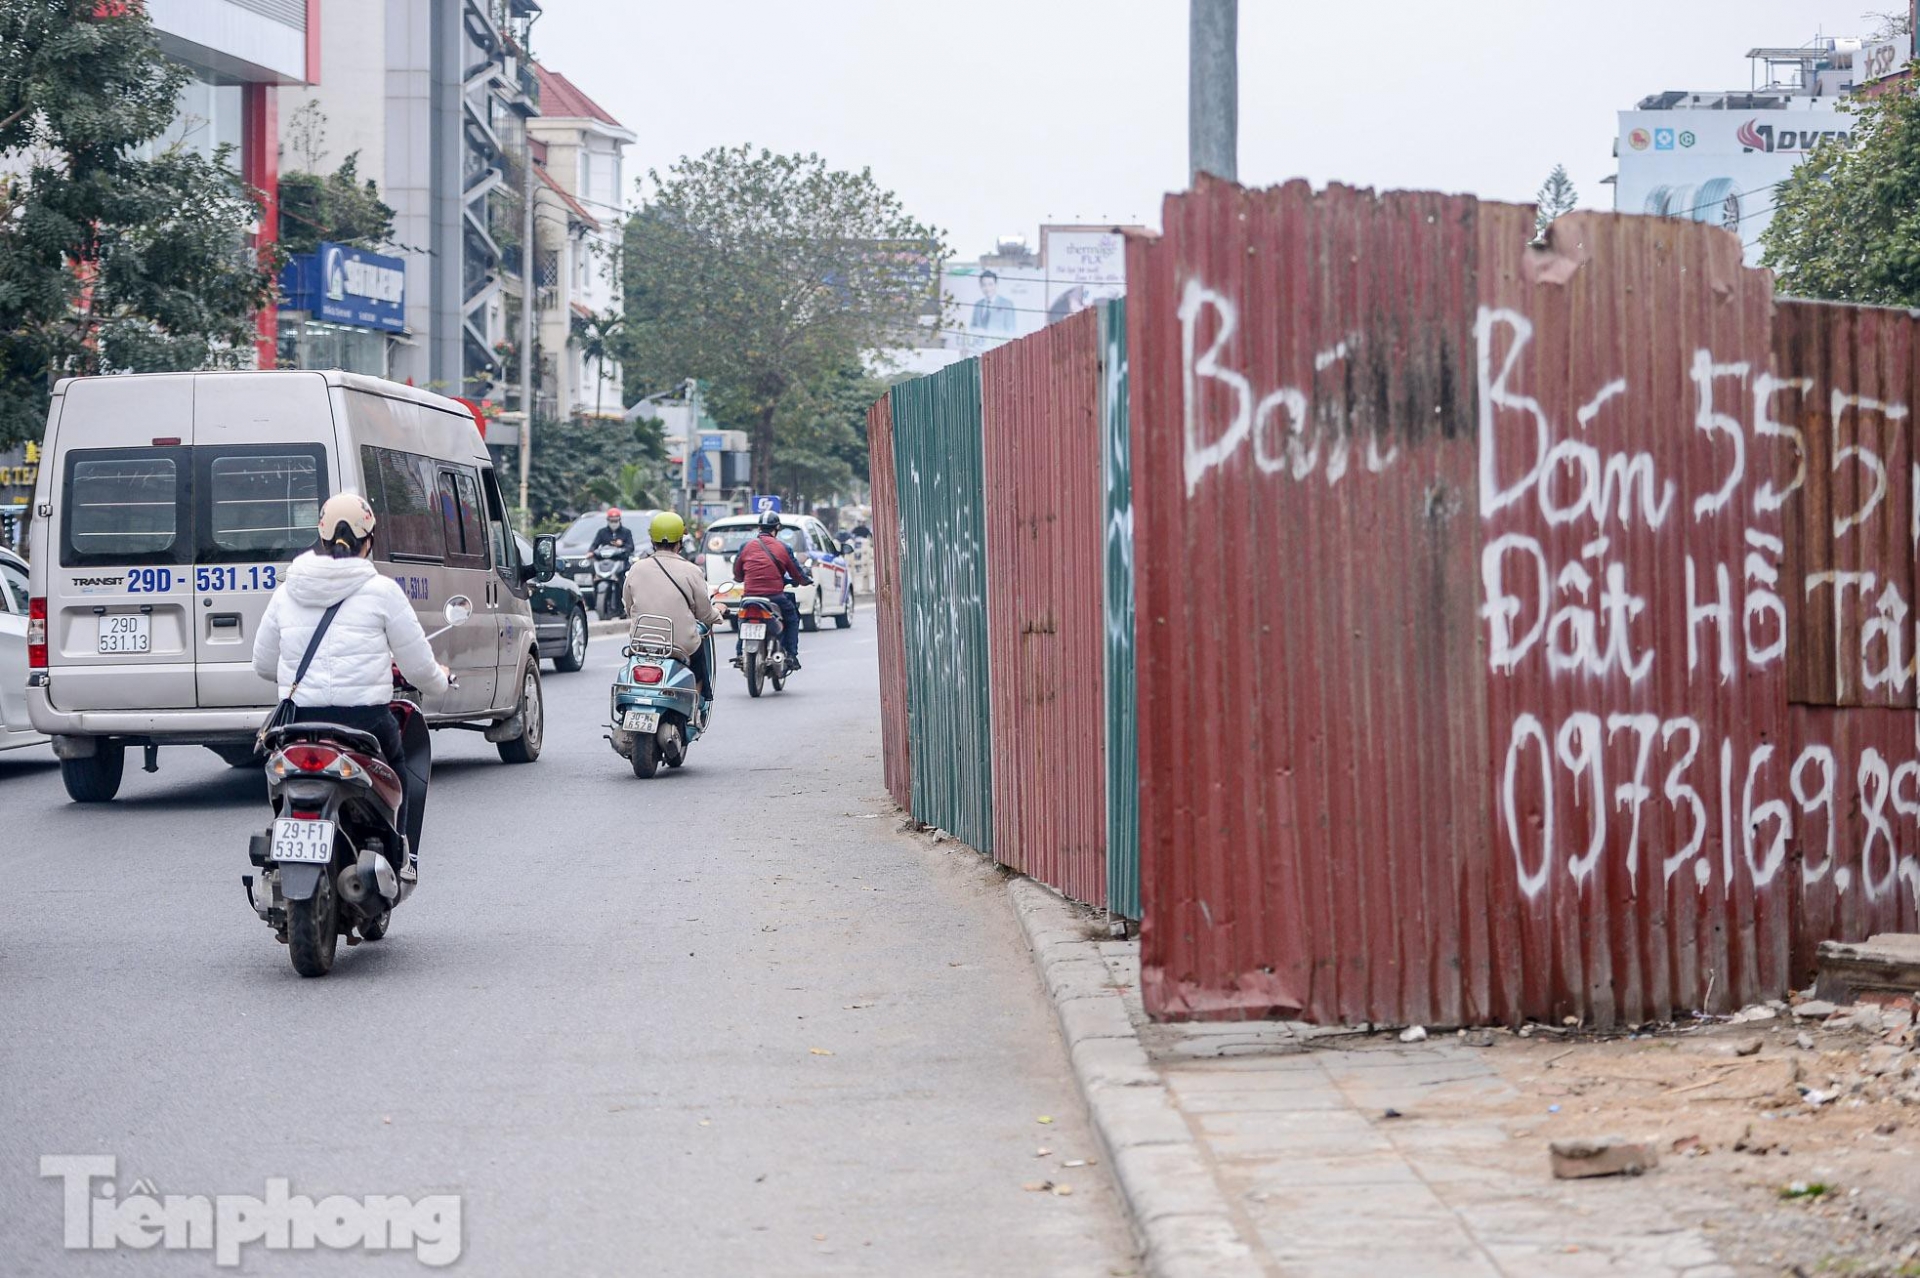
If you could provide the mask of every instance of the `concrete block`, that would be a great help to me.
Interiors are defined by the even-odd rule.
[[[1657,1166],[1658,1156],[1654,1143],[1649,1141],[1632,1141],[1616,1137],[1592,1139],[1574,1139],[1555,1141],[1550,1144],[1550,1156],[1553,1175],[1561,1180],[1625,1174],[1638,1175]]]
[[[1209,1169],[1204,1165],[1194,1145],[1190,1144],[1139,1145],[1113,1151],[1114,1175],[1135,1217],[1151,1240],[1155,1223],[1174,1216],[1205,1216],[1228,1219],[1225,1200]]]
[[[1089,1109],[1108,1147],[1115,1151],[1137,1145],[1191,1143],[1193,1138],[1185,1119],[1170,1103],[1164,1089],[1155,1087],[1132,1087],[1110,1084],[1084,1084],[1084,1090]]]
[[[1071,999],[1058,1004],[1058,1013],[1066,1040],[1070,1046],[1088,1038],[1134,1038],[1134,1030],[1122,1003],[1116,996]]]
[[[1072,1046],[1070,1053],[1074,1067],[1083,1087],[1099,1085],[1161,1088],[1163,1084],[1160,1074],[1153,1067],[1136,1040],[1099,1038],[1084,1040]]]

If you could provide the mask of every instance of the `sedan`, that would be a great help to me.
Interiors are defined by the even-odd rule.
[[[576,672],[584,666],[589,634],[586,601],[580,588],[570,579],[557,575],[547,581],[531,583],[530,601],[535,628],[538,652],[553,659],[555,671]],[[532,563],[532,548],[527,539],[516,533],[515,538],[522,563]]]
[[[26,636],[29,612],[28,572],[26,562],[10,551],[0,549],[0,750],[43,743],[47,738],[35,731],[28,719],[25,700],[27,677]]]

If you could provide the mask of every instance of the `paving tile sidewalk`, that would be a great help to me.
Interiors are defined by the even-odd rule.
[[[1013,899],[1055,1003],[1084,1095],[1141,1238],[1148,1272],[1168,1278],[1274,1275],[1303,1278],[1420,1274],[1424,1278],[1579,1278],[1601,1274],[1654,1278],[1735,1278],[1699,1229],[1675,1219],[1661,1200],[1657,1177],[1557,1183],[1546,1170],[1545,1137],[1517,1138],[1503,1124],[1449,1113],[1450,1102],[1511,1099],[1511,1087],[1472,1049],[1449,1036],[1414,1045],[1339,1045],[1341,1034],[1308,1026],[1273,1022],[1171,1026],[1147,1024],[1138,994],[1138,942],[1090,940],[1086,914],[1030,880],[1015,879]]]

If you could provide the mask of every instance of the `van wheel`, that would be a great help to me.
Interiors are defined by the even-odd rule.
[[[537,667],[533,661],[529,659],[523,679],[522,694],[516,711],[522,718],[522,732],[519,737],[498,743],[498,751],[503,762],[514,764],[531,763],[540,755],[543,733],[543,704]]]
[[[121,741],[98,741],[96,753],[90,757],[60,760],[62,779],[71,799],[79,803],[104,803],[113,800],[120,786],[124,770],[125,746]]]
[[[584,608],[573,610],[570,616],[565,647],[554,659],[555,669],[559,672],[576,672],[583,668],[588,644],[588,626]]]

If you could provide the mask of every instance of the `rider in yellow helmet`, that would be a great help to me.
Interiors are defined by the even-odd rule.
[[[711,677],[703,627],[713,627],[721,617],[711,598],[703,571],[684,558],[681,549],[686,527],[681,516],[665,510],[655,515],[648,530],[654,553],[630,569],[622,594],[628,618],[651,616],[665,618],[673,623],[676,657],[694,670],[703,699],[712,700]]]

